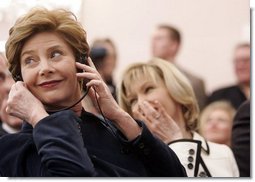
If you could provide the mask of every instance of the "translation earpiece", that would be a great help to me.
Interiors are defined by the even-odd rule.
[[[21,75],[14,75],[13,78],[15,82],[19,81],[23,81]]]

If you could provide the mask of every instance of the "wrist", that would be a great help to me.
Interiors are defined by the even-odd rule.
[[[31,115],[29,121],[28,121],[33,127],[34,128],[39,121],[48,116],[50,115],[43,109],[39,111],[35,110],[31,112]]]
[[[142,129],[137,123],[128,113],[121,109],[120,109],[113,115],[115,116],[111,119],[120,130],[127,138],[128,140],[132,140],[137,137],[137,136],[141,134],[142,130]]]

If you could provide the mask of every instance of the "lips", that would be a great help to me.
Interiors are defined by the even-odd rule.
[[[50,81],[46,81],[39,84],[37,84],[41,87],[46,88],[51,88],[56,86],[63,80],[52,80]]]

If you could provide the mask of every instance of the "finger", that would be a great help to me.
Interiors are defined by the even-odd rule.
[[[16,90],[20,90],[21,89],[26,88],[26,84],[24,83],[25,82],[19,81],[15,83],[15,86]]]
[[[109,97],[110,95],[112,96],[109,89],[105,83],[101,80],[91,80],[85,85],[88,87],[93,87],[100,97]]]
[[[91,87],[88,92],[88,94],[91,99],[94,104],[97,98],[98,98],[98,94],[96,92],[93,87]]]
[[[76,62],[76,66],[77,68],[82,70],[86,72],[97,72],[96,68],[83,64],[82,64],[78,62]]]
[[[160,118],[161,114],[162,113],[160,113],[155,109],[151,106],[152,105],[147,102],[147,101],[143,101],[142,105],[141,103],[141,108],[145,114],[148,119],[152,120],[152,121],[156,119],[156,120]]]
[[[15,94],[17,90],[16,85],[17,84],[13,84],[11,87],[11,88],[8,95],[8,100],[12,98],[13,98],[13,97]]]
[[[154,105],[157,110],[162,116],[163,117],[167,116],[168,117],[172,119],[173,121],[173,118],[169,115],[165,109],[159,101],[155,100],[154,103]]]
[[[133,117],[136,119],[143,121],[149,128],[151,124],[151,123],[142,113],[138,111],[134,111],[133,113]]]
[[[89,56],[88,58],[88,65],[91,66],[91,67],[96,69],[96,68],[91,58]]]
[[[76,76],[79,78],[85,78],[90,80],[94,79],[99,80],[101,80],[101,78],[98,74],[94,73],[87,72],[83,72],[81,73],[76,73]]]

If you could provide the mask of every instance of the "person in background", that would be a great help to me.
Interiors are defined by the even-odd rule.
[[[6,108],[7,104],[8,94],[10,90],[12,85],[15,83],[7,67],[7,62],[5,57],[3,53],[0,53],[0,95],[1,99],[0,106],[0,136],[2,136],[9,133],[15,133],[19,131],[21,129],[22,121],[21,119],[11,116],[10,115],[6,113]]]
[[[0,136],[2,136],[6,134],[12,133],[16,133],[21,130],[22,122],[23,121],[19,118],[12,116],[7,113],[6,114],[7,101],[7,97],[6,97],[3,102],[1,107],[0,108],[0,120],[1,118],[0,127]]]
[[[95,68],[92,61],[89,57],[89,48],[85,31],[73,13],[64,9],[58,9],[48,10],[44,8],[34,8],[18,19],[9,32],[9,37],[6,43],[6,56],[9,63],[9,69],[16,81],[11,88],[7,103],[7,113],[24,120],[22,130],[18,133],[6,135],[0,138],[0,176],[12,177],[37,176],[58,176],[111,177],[134,176],[138,177],[163,176],[171,177],[176,176],[185,177],[186,173],[178,158],[172,150],[160,140],[153,136],[144,123],[135,120],[119,106],[112,96],[110,91],[100,75]],[[86,85],[90,98],[97,100],[100,106],[102,113],[107,120],[102,120],[96,116],[85,111],[82,107],[81,100],[84,96],[82,90]]]
[[[219,89],[212,92],[212,94],[208,97],[207,104],[208,104],[215,101],[221,100],[225,100],[230,102],[236,110],[244,101],[245,101],[250,98],[250,68],[251,70],[250,63],[250,44],[248,43],[241,43],[236,46],[236,47],[234,51],[234,56],[233,61],[234,69],[237,80],[237,84]]]
[[[251,128],[250,104],[251,104],[249,99],[243,103],[238,109],[233,122],[232,137],[232,149],[238,165],[240,173],[240,177],[252,177],[250,176],[251,168],[251,140],[250,136],[251,136],[250,132]]]
[[[8,92],[8,86],[6,86],[6,78],[8,75],[7,61],[3,53],[1,51],[0,54],[0,94],[1,92],[0,97],[0,107],[4,99],[4,95]]]
[[[199,122],[198,130],[199,132],[206,140],[217,143],[224,144],[228,145],[230,148],[231,144],[231,139],[232,131],[233,119],[236,111],[229,102],[223,101],[215,101],[204,108],[200,115]]]
[[[120,106],[133,117],[144,122],[153,134],[167,144],[176,153],[186,170],[189,177],[238,177],[239,173],[237,165],[232,151],[227,145],[219,144],[208,141],[195,131],[199,112],[197,102],[191,85],[187,78],[172,64],[164,60],[158,58],[154,58],[146,63],[138,63],[130,65],[124,73],[120,84],[117,90],[119,102]]]
[[[181,47],[182,39],[180,31],[176,28],[172,26],[163,24],[157,27],[153,35],[152,40],[152,53],[153,57],[157,57],[163,59],[176,65],[181,72],[189,79],[194,90],[197,101],[200,109],[203,109],[204,106],[206,101],[207,96],[206,94],[204,81],[200,78],[186,70],[177,64],[176,56]]]

